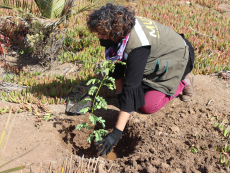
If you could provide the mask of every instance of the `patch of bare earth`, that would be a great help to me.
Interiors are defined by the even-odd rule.
[[[104,167],[108,170],[112,163],[114,164],[111,170],[112,173],[123,172],[173,172],[177,173],[184,172],[208,172],[229,172],[228,168],[223,167],[219,163],[219,154],[215,149],[216,146],[223,146],[229,143],[227,139],[214,128],[214,123],[210,118],[214,116],[224,116],[230,118],[230,109],[229,105],[230,99],[230,83],[213,76],[196,75],[195,78],[195,90],[196,94],[193,100],[188,102],[183,102],[177,97],[159,111],[153,114],[143,114],[139,112],[132,112],[128,123],[122,137],[114,148],[118,158],[113,161],[107,161]],[[79,116],[68,116],[64,114],[65,109],[65,105],[50,105],[49,109],[55,116],[48,122],[44,122],[38,130],[34,125],[35,117],[28,113],[21,113],[16,115],[12,115],[11,119],[15,118],[14,125],[4,152],[1,158],[8,160],[21,154],[39,144],[38,147],[26,155],[12,162],[5,168],[21,165],[33,163],[32,167],[34,172],[38,172],[41,161],[43,170],[47,169],[51,161],[54,168],[57,168],[60,159],[77,155],[81,156],[84,154],[86,157],[95,156],[90,154],[95,148],[86,142],[90,131],[86,130],[79,131],[75,129],[77,124],[88,121],[88,114]],[[106,127],[109,131],[114,127],[117,117],[119,109],[116,99],[109,99],[108,111],[104,110],[97,111],[96,116],[103,116],[106,121]],[[3,131],[9,114],[0,115],[0,132]],[[197,154],[190,153],[188,149],[192,146],[199,149]],[[3,105],[7,103],[1,101],[0,104]]]
[[[221,10],[224,11],[224,15],[227,16],[225,17],[230,19],[230,4],[221,4],[217,7]]]

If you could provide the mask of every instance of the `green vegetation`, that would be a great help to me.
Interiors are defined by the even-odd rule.
[[[93,101],[92,107],[87,107],[82,109],[80,112],[86,113],[90,110],[92,112],[89,117],[91,124],[86,123],[82,123],[77,125],[76,129],[81,130],[81,128],[84,128],[88,130],[92,129],[96,126],[97,122],[101,123],[103,129],[95,130],[93,130],[93,134],[90,134],[88,140],[86,141],[90,142],[95,138],[96,141],[101,140],[104,135],[108,133],[105,129],[104,131],[105,125],[105,120],[100,117],[95,116],[93,113],[95,110],[103,108],[103,109],[107,110],[107,106],[106,108],[107,103],[103,97],[98,96],[100,90],[102,86],[105,86],[112,90],[116,89],[115,80],[114,78],[107,76],[109,75],[109,71],[114,71],[115,67],[115,63],[120,63],[124,65],[125,63],[120,61],[112,62],[109,60],[102,62],[101,68],[103,69],[97,69],[95,72],[96,75],[98,72],[102,72],[105,76],[100,79],[92,79],[87,82],[87,85],[93,84],[93,85],[89,90],[88,94],[92,96],[95,95],[94,100],[90,98],[86,98],[82,103],[83,104],[87,101]],[[100,86],[96,86],[97,83]]]
[[[194,147],[192,147],[187,150],[190,152],[196,154],[199,152],[199,149]]]
[[[229,156],[230,150],[230,146],[225,145],[224,147],[217,146],[216,149],[216,151],[222,153],[219,155],[220,163],[221,164],[225,165],[226,167],[230,167],[230,162],[229,158],[230,160]]]
[[[186,38],[191,42],[195,50],[195,63],[193,73],[196,74],[208,74],[221,71],[222,70],[230,70],[230,32],[229,28],[230,20],[221,15],[218,17],[219,12],[215,12],[212,10],[216,10],[218,5],[217,0],[206,0],[202,1],[198,0],[190,4],[182,3],[183,2],[178,0],[174,1],[169,0],[163,1],[147,1],[141,0],[136,4],[135,8],[137,15],[149,18],[159,22],[165,25],[169,26],[179,33],[184,33]],[[205,5],[202,7],[198,4]]]

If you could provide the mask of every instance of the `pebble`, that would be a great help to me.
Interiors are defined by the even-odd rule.
[[[206,113],[206,109],[202,108],[199,110],[199,111],[203,113]]]
[[[170,128],[172,131],[173,132],[179,132],[180,131],[179,127],[175,126],[173,126]]]
[[[153,155],[155,153],[156,155],[156,150],[154,148],[150,148],[149,150]]]
[[[191,108],[190,107],[189,113],[191,114],[195,114],[195,111]]]
[[[147,173],[150,173],[157,172],[157,168],[151,165],[150,165],[148,166],[147,167]]]
[[[180,114],[181,119],[182,118],[185,118],[186,116],[186,114]]]
[[[11,54],[11,56],[16,56],[18,54],[14,51],[12,51]]]
[[[165,168],[166,169],[170,167],[168,164],[163,162],[163,164],[162,162],[160,167]]]
[[[164,131],[164,128],[162,127],[157,127],[157,130],[160,131]]]

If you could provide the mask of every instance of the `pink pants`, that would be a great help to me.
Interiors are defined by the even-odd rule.
[[[159,110],[164,106],[171,100],[175,97],[171,96],[170,96],[163,93],[159,91],[155,90],[151,90],[147,92],[144,97],[145,101],[145,105],[139,108],[145,113],[149,113],[148,114],[157,112]],[[184,80],[180,82],[176,92],[175,95],[176,96],[178,96],[181,92],[186,86],[187,85],[185,81]]]

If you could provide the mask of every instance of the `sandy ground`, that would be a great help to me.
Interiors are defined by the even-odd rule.
[[[227,172],[227,168],[221,166],[218,159],[219,153],[215,151],[215,146],[223,146],[229,143],[218,130],[214,129],[214,123],[210,118],[217,116],[230,118],[229,96],[230,92],[230,82],[218,79],[216,76],[209,76],[197,75],[195,78],[195,90],[196,94],[193,100],[188,102],[183,102],[177,97],[159,111],[153,114],[142,114],[139,112],[132,112],[125,131],[123,135],[114,150],[118,157],[116,160],[107,162],[105,167],[107,170],[113,161],[114,165],[110,172],[119,172],[119,170],[126,172],[163,172],[168,171],[173,172]],[[89,131],[85,130],[79,131],[75,129],[77,124],[88,120],[88,114],[79,116],[68,116],[64,114],[65,105],[52,105],[48,107],[54,115],[50,122],[45,122],[38,128],[34,127],[35,117],[28,113],[12,114],[10,123],[14,121],[12,131],[5,149],[1,157],[1,163],[5,160],[11,159],[29,150],[38,144],[39,146],[24,156],[10,163],[6,168],[21,165],[27,165],[33,163],[32,167],[34,172],[38,172],[41,161],[44,170],[48,168],[51,161],[55,169],[59,161],[64,158],[78,155],[82,157],[83,153],[87,157],[91,156],[92,147],[86,141],[88,137]],[[106,128],[111,130],[115,124],[119,109],[116,99],[109,99],[107,111],[103,110],[96,112],[96,115],[106,118]],[[0,115],[0,132],[3,131],[9,114]],[[192,146],[200,149],[198,153],[194,154],[187,150]],[[0,105],[11,104],[1,100]],[[202,150],[201,147],[206,147],[206,150]],[[199,138],[194,134],[198,134]]]

